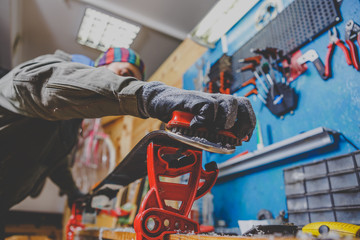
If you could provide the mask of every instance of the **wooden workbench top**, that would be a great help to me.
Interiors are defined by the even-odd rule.
[[[101,239],[122,240],[135,240],[136,236],[135,232],[131,231],[123,231],[120,229],[109,230],[104,228],[98,230],[94,229],[88,230],[82,230],[77,232],[76,235],[83,237],[88,237]],[[253,237],[231,236],[223,236],[211,233],[209,234],[170,234],[164,239],[169,240],[227,240],[231,239],[232,240],[236,239],[243,240],[269,240],[267,239],[275,240],[274,236],[262,237]],[[297,240],[293,237],[276,237],[276,239],[287,240]]]

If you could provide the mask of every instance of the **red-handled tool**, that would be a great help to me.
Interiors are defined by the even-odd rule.
[[[220,93],[225,94],[230,94],[230,81],[226,73],[227,72],[221,71],[220,74],[220,90],[219,88]]]
[[[253,94],[258,95],[258,91],[257,88],[254,88],[248,92],[243,96],[246,97],[247,97]]]
[[[360,46],[360,26],[352,21],[354,20],[349,20],[346,25],[345,28],[345,41],[349,47],[350,49],[350,56],[351,54],[352,63],[356,70],[360,71],[360,65],[359,61],[358,52],[357,48],[354,42],[357,40],[357,41]]]
[[[338,37],[337,29],[334,26],[331,31],[330,29],[328,32],[330,41],[328,46],[328,51],[326,57],[325,72],[325,76],[329,77],[331,75],[331,71],[330,67],[331,63],[331,59],[335,46],[336,45],[340,47],[344,53],[346,60],[346,61],[348,65],[352,65],[352,61],[348,50],[346,46],[344,44]]]
[[[251,84],[255,86],[253,87],[256,87],[256,77],[253,77],[243,83],[242,84],[241,86],[243,87],[247,86]]]

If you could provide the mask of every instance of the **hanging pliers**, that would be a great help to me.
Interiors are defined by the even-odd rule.
[[[337,29],[334,27],[333,26],[332,31],[330,29],[328,32],[330,41],[328,46],[328,51],[326,57],[325,72],[325,76],[330,77],[331,73],[330,66],[331,59],[335,45],[339,46],[341,48],[345,55],[346,61],[348,65],[352,65],[352,61],[347,48],[344,44],[338,37]]]
[[[352,62],[355,69],[359,71],[360,69],[359,63],[358,52],[354,42],[357,41],[360,46],[360,26],[353,21],[354,20],[350,20],[346,23],[345,30],[345,42],[349,45]]]

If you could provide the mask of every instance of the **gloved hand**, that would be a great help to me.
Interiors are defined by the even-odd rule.
[[[256,122],[256,118],[249,100],[243,97],[236,97],[231,95],[219,94],[213,94],[196,91],[190,91],[168,86],[159,82],[149,82],[143,86],[138,93],[138,107],[140,112],[143,117],[150,117],[159,119],[164,122],[168,122],[171,118],[172,112],[176,110],[189,112],[195,115],[190,124],[192,128],[204,127],[217,130],[224,129],[232,131],[238,138],[242,139],[248,136],[250,138],[255,127]]]

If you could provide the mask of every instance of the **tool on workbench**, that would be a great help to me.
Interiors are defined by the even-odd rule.
[[[336,27],[333,27],[332,29],[328,31],[330,41],[328,47],[327,55],[326,56],[325,71],[325,75],[328,77],[332,76],[331,75],[331,60],[335,46],[336,45],[340,47],[343,52],[345,56],[346,61],[348,65],[352,65],[352,61],[348,50],[346,46],[344,44],[338,37],[338,33]]]
[[[354,42],[357,41],[359,46],[360,44],[360,26],[353,21],[354,20],[350,20],[346,23],[345,30],[345,41],[349,47],[350,48],[350,52],[352,63],[356,70],[360,71],[360,66],[358,52],[357,48]]]
[[[305,64],[308,61],[313,63],[320,76],[323,80],[327,80],[329,78],[325,73],[325,67],[319,56],[315,50],[313,49],[311,49],[304,53],[303,55],[299,57],[297,61],[299,65]]]
[[[241,235],[243,236],[247,236],[266,235],[274,235],[274,234],[282,236],[288,236],[290,235],[295,236],[298,231],[298,227],[297,226],[286,224],[288,225],[256,225],[246,232]]]
[[[321,236],[326,236],[330,233],[334,233],[338,235],[340,237],[344,237],[348,236],[353,237],[360,237],[360,226],[352,224],[339,222],[313,222],[315,223],[310,223],[306,225],[301,230],[305,233],[309,233],[316,237]]]

